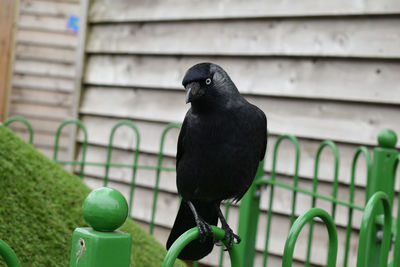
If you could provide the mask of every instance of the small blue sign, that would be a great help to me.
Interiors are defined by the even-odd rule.
[[[70,15],[68,18],[67,24],[67,28],[71,29],[74,33],[78,33],[79,31],[79,17],[75,15]]]

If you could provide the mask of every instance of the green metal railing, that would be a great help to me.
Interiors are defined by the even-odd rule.
[[[347,220],[342,267],[347,267],[349,260],[350,242],[352,234],[357,227],[353,229],[353,210],[364,211],[364,207],[354,203],[356,170],[360,155],[364,156],[366,164],[367,183],[365,204],[377,192],[383,191],[389,200],[389,207],[393,207],[395,171],[400,158],[399,153],[395,148],[397,137],[391,130],[385,130],[378,136],[379,146],[374,149],[374,158],[370,154],[368,148],[361,146],[355,152],[351,167],[350,181],[348,185],[349,191],[348,201],[338,197],[339,181],[338,177],[339,163],[339,155],[337,147],[333,141],[323,141],[316,152],[314,167],[314,174],[312,179],[301,178],[301,181],[312,183],[312,189],[310,190],[299,187],[300,146],[296,137],[292,135],[282,135],[278,137],[273,148],[272,163],[272,168],[268,178],[265,176],[264,161],[260,163],[254,182],[240,203],[239,209],[238,234],[243,237],[240,244],[235,245],[236,254],[235,258],[239,266],[253,266],[256,253],[256,245],[258,222],[260,213],[265,214],[267,220],[263,253],[263,266],[268,266],[272,216],[276,215],[273,209],[274,193],[275,187],[290,191],[292,197],[291,202],[291,209],[287,214],[291,232],[298,219],[296,209],[298,194],[302,194],[311,198],[311,211],[315,210],[317,200],[329,201],[331,205],[330,216],[334,222],[338,205],[347,208]],[[149,233],[154,233],[156,209],[161,171],[174,172],[176,168],[168,168],[162,166],[165,139],[170,129],[182,127],[177,123],[168,124],[161,134],[160,143],[156,166],[138,165],[140,138],[139,130],[131,121],[121,121],[112,128],[107,147],[107,162],[86,162],[85,155],[88,144],[86,128],[79,120],[68,120],[62,123],[57,131],[54,155],[54,160],[65,165],[80,165],[79,177],[84,177],[84,166],[101,166],[105,168],[104,186],[109,182],[109,167],[125,168],[132,169],[132,174],[129,205],[129,214],[131,214],[135,184],[136,173],[137,169],[155,170],[155,178],[151,217],[149,223]],[[385,211],[385,200],[377,202],[376,207],[370,212],[370,229],[366,234],[371,245],[363,248],[367,256],[366,267],[375,267],[380,266],[382,241],[376,238],[383,229],[387,229],[384,222],[381,218]],[[57,160],[58,142],[60,133],[63,126],[72,122],[79,126],[84,134],[84,138],[81,142],[82,149],[81,160],[65,161]],[[136,136],[136,144],[133,150],[134,158],[132,165],[116,163],[111,163],[111,154],[115,131],[122,125],[132,128]],[[285,175],[292,179],[292,183],[284,183],[278,180],[277,163],[278,152],[283,140],[289,140],[294,146],[294,169],[292,175]],[[332,192],[328,195],[318,193],[320,155],[328,148],[332,151],[333,157]],[[314,221],[307,215],[301,215],[302,220],[308,217],[309,229],[305,259],[305,266],[310,266],[312,251],[312,237]],[[393,266],[400,266],[400,237],[395,239]],[[265,188],[269,189],[267,198],[268,203],[266,212],[260,209],[260,196],[265,192]],[[400,224],[397,220],[393,225],[392,235],[395,236],[400,230]],[[29,122],[22,118],[10,118],[7,123],[20,120],[28,126]],[[229,215],[230,202],[226,202],[225,207],[225,216]],[[222,248],[219,266],[223,265]],[[33,140],[33,130],[30,130],[30,140]]]
[[[81,165],[79,176],[82,180],[84,174],[84,170],[86,153],[88,142],[88,136],[86,128],[81,121],[80,121],[76,119],[69,119],[64,121],[63,121],[57,129],[56,131],[54,148],[53,155],[53,160],[57,162],[59,162],[57,159],[58,152],[59,148],[59,141],[61,132],[64,127],[69,124],[76,125],[80,127],[84,134],[84,141],[82,147],[82,158],[81,162],[79,162],[80,167]]]
[[[3,122],[4,126],[8,126],[10,124],[14,122],[20,122],[24,124],[28,130],[29,136],[28,142],[31,144],[33,144],[33,129],[31,125],[28,121],[28,120],[23,117],[19,116],[14,116],[9,118],[5,121]]]
[[[334,221],[336,211],[336,205],[341,205],[348,208],[348,223],[346,229],[345,253],[343,262],[343,266],[347,266],[348,262],[348,253],[350,245],[350,241],[352,228],[352,215],[354,209],[362,211],[363,207],[354,204],[355,176],[357,161],[360,154],[364,154],[367,162],[367,173],[370,173],[371,164],[369,150],[365,147],[359,147],[356,152],[353,159],[351,179],[349,186],[349,202],[337,198],[338,186],[338,177],[339,159],[338,150],[334,142],[330,141],[326,141],[322,142],[317,151],[315,161],[314,176],[312,182],[312,191],[306,190],[302,188],[298,187],[299,177],[298,172],[299,168],[300,150],[300,146],[296,137],[292,135],[280,135],[275,144],[272,157],[272,168],[269,180],[264,178],[264,174],[260,172],[256,177],[254,183],[256,187],[255,191],[259,192],[263,186],[269,186],[269,202],[267,212],[267,225],[265,246],[263,256],[263,266],[267,266],[268,262],[268,257],[271,227],[271,220],[273,213],[273,209],[274,187],[280,187],[292,191],[292,200],[291,209],[289,217],[291,227],[295,218],[295,210],[297,198],[297,194],[300,193],[312,197],[311,209],[316,206],[316,199],[326,200],[332,203],[331,213]],[[281,141],[288,139],[293,144],[295,151],[295,160],[292,185],[280,182],[276,180],[276,168],[278,152]],[[325,147],[330,147],[334,156],[334,161],[333,186],[331,196],[329,196],[317,193],[319,162],[321,153]],[[253,211],[245,217],[258,218],[260,210],[254,207],[259,207],[259,200],[253,196],[245,196],[244,201],[248,201],[247,206],[253,206]],[[306,266],[310,265],[313,226],[313,221],[311,221],[310,226],[307,247],[306,259],[305,262]],[[247,251],[256,250],[255,245],[255,240],[252,240],[252,244],[246,244],[250,247],[247,250],[243,249],[242,255],[247,255]],[[243,266],[253,266],[253,260],[243,257]],[[247,226],[239,227],[239,233],[241,233],[241,229]],[[257,224],[252,226],[257,228]],[[254,194],[252,191],[248,194]]]
[[[16,255],[12,249],[2,240],[0,238],[0,255],[5,261],[8,267],[20,267],[21,265]]]
[[[332,217],[325,211],[319,208],[313,208],[308,211],[300,216],[295,222],[292,226],[289,232],[285,245],[284,249],[282,267],[288,267],[292,266],[293,256],[294,251],[296,242],[299,235],[302,229],[307,222],[312,223],[314,218],[317,217],[321,219],[325,224],[327,228],[329,237],[328,254],[326,267],[335,267],[336,265],[337,254],[338,244],[338,240],[336,228]]]
[[[134,157],[132,167],[131,165],[132,171],[131,186],[130,190],[129,199],[129,216],[131,216],[133,198],[134,196],[135,182],[136,174],[138,163],[140,136],[139,132],[136,126],[130,121],[126,120],[122,120],[115,125],[112,129],[109,138],[109,142],[107,148],[107,159],[105,165],[104,186],[107,186],[109,178],[109,170],[111,163],[111,156],[113,145],[113,141],[116,130],[123,125],[128,126],[135,132],[136,138],[136,143],[134,153]],[[84,144],[87,145],[86,135]]]
[[[163,262],[162,267],[171,267],[175,261],[182,249],[192,241],[198,238],[200,234],[198,228],[196,227],[187,231],[178,238],[173,244],[170,248],[165,257]],[[235,243],[232,248],[229,252],[232,267],[242,267],[239,263],[239,252]],[[214,237],[221,241],[226,245],[229,243],[229,239],[224,240],[225,235],[225,231],[215,226],[211,226],[213,230]]]
[[[391,243],[391,226],[392,220],[391,211],[390,200],[387,194],[382,192],[377,192],[370,198],[365,208],[364,213],[362,220],[360,232],[358,254],[357,267],[363,267],[368,265],[369,257],[368,252],[369,254],[372,244],[372,240],[369,238],[373,232],[373,228],[375,225],[376,216],[375,218],[374,215],[379,207],[379,204],[383,203],[384,211],[384,226],[383,238],[382,238],[379,263],[378,267],[386,267]]]

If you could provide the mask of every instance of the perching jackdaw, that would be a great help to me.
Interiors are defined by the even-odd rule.
[[[189,68],[184,77],[182,83],[186,91],[186,103],[191,103],[191,107],[186,114],[179,136],[177,150],[176,163],[178,192],[182,198],[181,204],[167,243],[167,250],[179,236],[191,228],[197,226],[200,231],[200,238],[191,242],[179,255],[179,259],[196,260],[201,259],[212,251],[214,242],[210,225],[217,225],[218,217],[221,222],[221,227],[226,233],[225,238],[231,239],[227,249],[231,248],[234,242],[240,242],[240,237],[234,233],[226,221],[220,209],[221,201],[230,199],[234,201],[240,200],[249,188],[255,176],[260,161],[264,158],[267,141],[266,129],[267,123],[265,114],[257,107],[249,103],[240,93],[226,72],[218,65],[211,63],[201,63]]]

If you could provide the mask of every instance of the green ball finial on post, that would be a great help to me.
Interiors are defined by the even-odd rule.
[[[83,214],[85,221],[92,227],[86,228],[76,228],[73,234],[70,267],[93,267],[91,266],[102,267],[112,266],[119,267],[128,267],[130,263],[130,258],[132,242],[132,235],[115,230],[125,222],[128,212],[128,205],[126,200],[120,192],[114,189],[106,187],[102,187],[91,192],[85,200],[83,204]]]
[[[389,148],[394,148],[397,142],[397,136],[395,132],[393,130],[389,129],[384,129],[379,133],[378,138],[378,143],[380,147]]]
[[[122,225],[125,221],[127,217],[128,211],[128,206],[127,202],[123,196],[120,192],[111,188],[103,187],[93,191],[88,195],[83,204],[83,215],[85,220],[94,230],[104,232],[111,232],[115,230]]]

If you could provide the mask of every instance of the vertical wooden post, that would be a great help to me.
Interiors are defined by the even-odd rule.
[[[9,97],[11,88],[11,80],[13,60],[14,37],[17,23],[18,13],[18,8],[19,0],[0,0],[0,122],[4,121],[7,118],[8,114]]]
[[[78,29],[78,45],[76,53],[76,58],[75,62],[76,66],[76,71],[74,84],[74,88],[72,110],[72,118],[79,119],[79,112],[81,92],[84,72],[85,64],[85,53],[87,34],[88,15],[89,5],[90,0],[80,0],[79,28]],[[68,152],[68,160],[75,160],[76,156],[76,151],[77,147],[76,145],[77,129],[74,124],[69,135]],[[67,166],[67,170],[72,171],[74,166],[72,165],[68,167]]]

